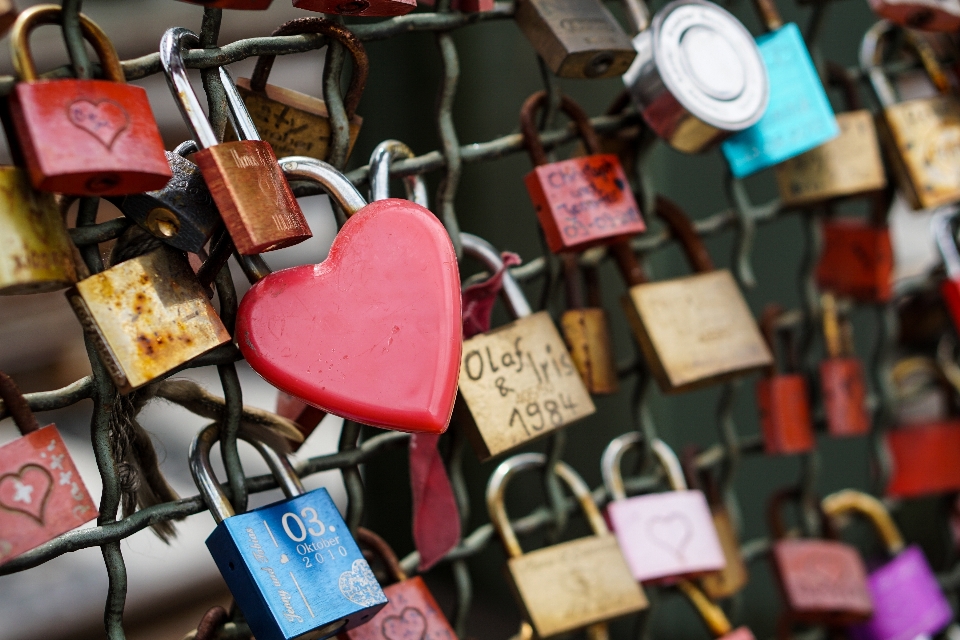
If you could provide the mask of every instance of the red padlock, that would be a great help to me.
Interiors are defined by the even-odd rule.
[[[931,222],[931,226],[937,246],[942,256],[947,277],[942,282],[940,286],[941,295],[946,305],[955,329],[960,332],[960,258],[952,225],[953,212],[937,215]]]
[[[528,98],[521,109],[520,120],[524,143],[536,167],[524,179],[551,252],[571,251],[578,252],[593,245],[615,242],[644,231],[646,227],[618,157],[613,154],[600,154],[599,140],[585,112],[571,99],[563,95],[559,108],[574,121],[589,155],[550,163],[540,140],[534,118],[539,109],[546,106],[548,97],[542,90]]]
[[[417,4],[416,0],[293,0],[293,7],[323,13],[351,16],[372,17],[388,17],[404,15],[414,10]]]
[[[15,384],[7,375],[0,372],[0,396],[23,437],[17,439],[0,447],[0,565],[5,562],[95,518],[97,511],[55,425],[40,428],[25,399]]]
[[[41,25],[62,23],[62,12],[59,6],[46,4],[29,7],[17,18],[11,33],[14,67],[20,79],[10,96],[10,113],[32,185],[39,190],[82,196],[124,195],[162,189],[172,176],[160,134],[144,88],[126,84],[116,51],[104,32],[84,14],[80,15],[81,30],[99,56],[107,80],[54,79],[40,80],[28,46],[28,38],[32,29]]]
[[[785,373],[778,373],[776,362],[767,369],[764,377],[757,382],[756,395],[766,454],[791,454],[809,451],[814,447],[814,441],[807,383],[805,377],[799,372],[792,332],[786,329],[778,329],[777,322],[783,314],[783,310],[779,305],[771,304],[765,308],[761,321],[761,328],[776,359],[778,334],[783,334],[783,360],[786,366]]]
[[[848,318],[840,318],[836,308],[836,302],[832,294],[824,294],[821,299],[824,336],[828,358],[822,361],[819,368],[821,388],[828,432],[834,436],[854,436],[868,433],[871,425],[866,405],[866,386],[862,364],[853,352],[852,326]]]
[[[951,420],[926,424],[900,427],[889,430],[883,437],[891,472],[886,491],[887,495],[894,498],[906,498],[960,491],[960,420]]]
[[[296,443],[291,441],[292,451],[298,450],[327,414],[322,410],[307,404],[298,398],[280,390],[278,394],[275,413],[294,422],[303,435],[303,440]]]

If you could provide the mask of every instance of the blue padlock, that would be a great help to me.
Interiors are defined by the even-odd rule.
[[[218,524],[205,543],[257,640],[321,640],[364,623],[372,618],[388,601],[326,489],[321,488],[307,493],[285,456],[258,442],[251,442],[265,459],[288,499],[237,515],[214,476],[209,456],[212,445],[219,439],[219,425],[213,423],[201,431],[193,441],[189,454],[191,472],[206,503]]]
[[[769,32],[755,39],[766,67],[769,81],[769,101],[766,112],[756,124],[732,136],[721,145],[734,177],[741,178],[789,159],[820,145],[838,136],[840,131],[833,111],[798,27],[795,23],[784,24],[772,0],[755,0],[760,17]]]

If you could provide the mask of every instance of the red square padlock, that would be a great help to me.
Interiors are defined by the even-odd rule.
[[[820,289],[826,290],[864,302],[887,302],[892,298],[894,265],[892,244],[888,227],[873,225],[864,220],[833,220],[823,223],[823,248],[815,273],[817,284]]]

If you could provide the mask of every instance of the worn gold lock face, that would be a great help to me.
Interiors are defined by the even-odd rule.
[[[568,309],[560,317],[560,328],[574,364],[589,391],[595,394],[607,394],[616,393],[619,387],[610,334],[608,317],[600,299],[599,290],[599,278],[595,266],[584,269],[583,274],[587,283],[589,301],[585,303],[580,283],[580,270],[576,254],[563,254]]]

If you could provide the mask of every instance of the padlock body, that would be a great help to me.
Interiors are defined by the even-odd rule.
[[[822,361],[819,368],[822,396],[828,432],[833,436],[854,436],[866,434],[870,431],[871,422],[866,405],[866,386],[862,364],[859,359],[852,357],[836,357]]]
[[[59,79],[16,84],[10,96],[10,112],[32,186],[40,190],[82,196],[124,195],[163,188],[172,175],[164,155],[164,146],[144,88],[102,80]]]
[[[617,156],[610,154],[597,154],[538,166],[523,178],[550,249],[555,253],[563,251],[580,251],[594,245],[611,242],[643,232],[646,228],[630,187]]]
[[[516,4],[515,19],[518,26],[553,73],[561,77],[572,78],[601,78],[622,75],[628,68],[637,54],[629,38],[603,4],[595,0],[521,0]]]
[[[316,428],[326,415],[324,411],[310,405],[287,393],[280,391],[277,397],[276,414],[293,421],[304,437],[304,441],[290,444],[295,452]]]
[[[749,578],[746,565],[740,551],[740,544],[735,529],[728,513],[723,507],[711,506],[711,514],[714,526],[723,551],[725,563],[723,569],[703,575],[700,582],[703,589],[711,600],[721,600],[736,594],[746,586]]]
[[[238,10],[267,10],[273,0],[179,0],[191,4],[201,5],[205,7],[214,8]]]
[[[459,391],[473,419],[466,422],[467,434],[479,458],[485,460],[525,444],[595,412],[595,406],[548,312],[543,310],[464,341],[459,372]]]
[[[800,206],[883,189],[887,182],[873,115],[868,109],[836,114],[836,120],[840,133],[836,138],[788,160],[776,166],[775,171],[781,200],[785,206]]]
[[[940,290],[942,298],[947,308],[954,327],[960,329],[960,279],[955,279],[948,277],[941,282]]]
[[[772,363],[772,355],[740,290],[729,271],[719,270],[670,280],[633,286],[622,300],[623,307],[646,360],[661,389],[667,393],[676,393],[718,382],[756,370]]]
[[[789,159],[835,138],[840,131],[824,89],[796,24],[790,23],[776,31],[759,36],[756,41],[767,69],[770,90],[768,107],[759,121],[751,127],[736,134],[722,143],[722,150],[735,177],[740,178]]]
[[[912,640],[920,636],[933,636],[949,624],[953,618],[952,610],[944,595],[932,570],[919,546],[912,544],[887,563],[871,573],[868,579],[870,594],[874,604],[874,613],[871,619],[850,629],[851,640]]]
[[[378,582],[355,542],[326,489],[321,488],[300,496],[230,517],[221,522],[207,540],[206,545],[257,640],[318,640],[352,628],[371,619],[387,602]]]
[[[0,269],[0,295],[13,295],[49,292],[67,287],[76,282],[77,278],[69,236],[52,194],[35,191],[30,185],[26,174],[20,167],[0,167]]]
[[[404,15],[416,9],[416,0],[293,0],[293,7],[323,13],[351,16],[374,17],[388,17]]]
[[[925,209],[960,201],[960,100],[952,96],[938,96],[907,101],[887,107],[878,119],[878,129],[899,186],[914,209]]]
[[[893,296],[894,266],[893,250],[889,228],[871,225],[862,220],[838,219],[825,222],[822,227],[823,248],[814,274],[819,288],[864,302],[888,302]]]
[[[0,446],[0,565],[62,534],[88,522],[97,516],[97,510],[55,425],[49,425],[27,435]]]
[[[813,449],[815,443],[813,432],[808,390],[806,379],[801,374],[787,374],[761,378],[756,384],[756,398],[759,411],[765,451],[769,454],[791,454],[807,452]]]
[[[694,490],[646,494],[612,502],[608,505],[607,515],[633,577],[641,583],[694,575],[721,569],[725,563],[723,551],[714,527],[707,502],[702,492]]]
[[[960,29],[960,3],[956,0],[869,0],[870,8],[878,15],[896,24],[916,29],[931,31],[951,32]]]
[[[834,541],[810,539],[788,539],[775,541],[771,550],[771,559],[789,612],[797,621],[835,625],[853,624],[868,619],[874,609],[866,583],[867,575],[858,551],[852,546]]]
[[[565,341],[574,364],[590,393],[597,394],[609,394],[616,393],[619,387],[615,360],[613,354],[607,315],[603,308],[570,309],[562,314],[560,324]]]
[[[630,573],[615,539],[612,535],[586,537],[539,549],[507,561],[507,575],[517,601],[539,638],[545,638],[577,630],[592,624],[639,611],[648,606],[647,599]]]
[[[331,128],[327,109],[324,100],[288,89],[267,84],[263,93],[249,89],[250,79],[238,78],[236,82],[237,88],[262,139],[270,144],[277,157],[306,156],[326,161],[331,138]],[[362,117],[355,115],[349,119],[349,142],[347,158],[351,153],[362,123]]]
[[[276,156],[268,143],[261,141],[236,141],[217,145],[198,151],[194,157],[238,251],[241,255],[251,255],[294,245],[313,236],[305,218],[279,166]]]
[[[456,640],[457,636],[444,616],[442,611],[421,577],[415,577],[384,587],[383,591],[389,601],[387,605],[371,620],[340,635],[341,640]]]
[[[67,297],[86,333],[92,337],[99,354],[120,393],[130,392],[215,347],[230,342],[231,338],[182,253],[164,247],[127,261],[81,281],[67,292]]]
[[[947,421],[920,425],[905,426],[887,431],[884,436],[885,446],[890,459],[891,473],[886,492],[888,496],[896,498],[908,498],[960,490],[960,421]]]

